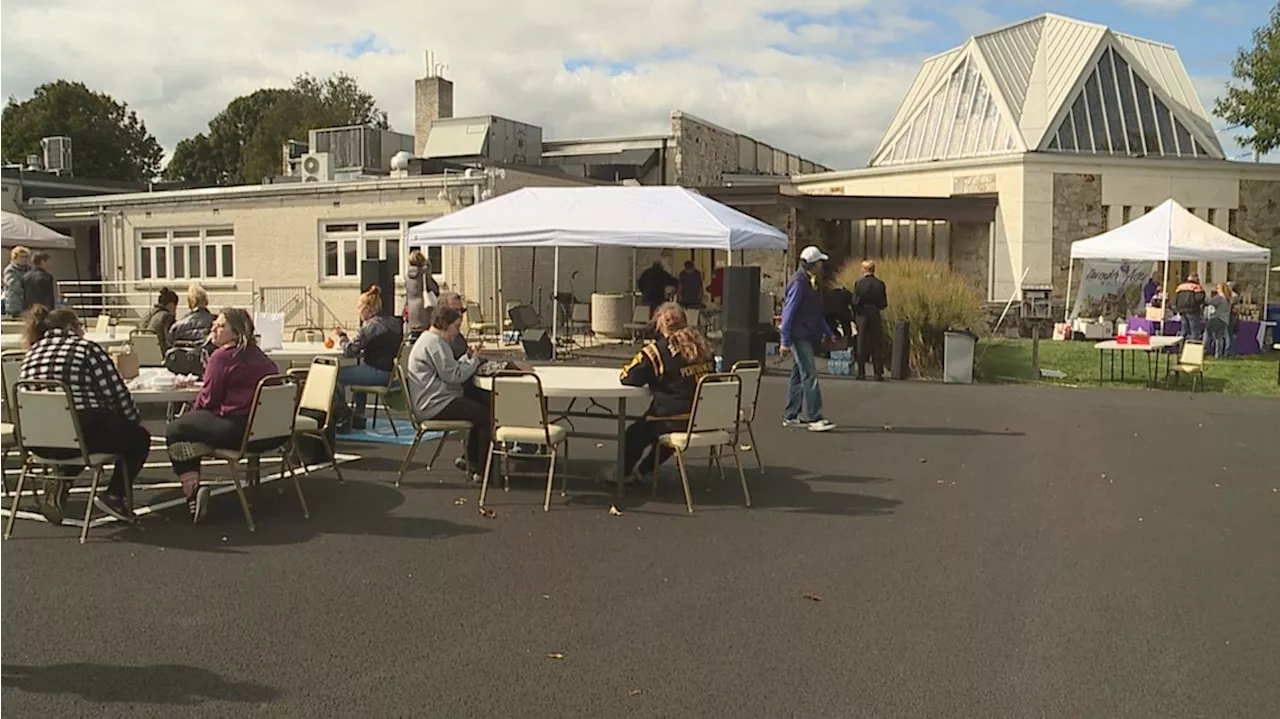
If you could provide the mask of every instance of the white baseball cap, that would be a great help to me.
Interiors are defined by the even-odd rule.
[[[830,258],[816,246],[808,246],[801,251],[800,256],[801,261],[807,264],[812,264],[821,261],[825,261]]]

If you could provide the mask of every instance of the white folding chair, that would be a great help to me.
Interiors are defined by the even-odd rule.
[[[14,386],[17,382],[20,376],[22,362],[25,358],[26,352],[22,350],[5,350],[0,352],[0,372],[3,376],[3,393],[2,397],[4,406],[4,417],[9,418],[13,417]]]
[[[512,443],[545,447],[546,453],[520,453],[521,458],[542,456],[550,459],[544,498],[544,512],[549,508],[559,444],[565,444],[563,452],[566,466],[562,483],[562,497],[567,493],[568,433],[564,427],[550,423],[547,416],[546,403],[540,379],[534,372],[500,372],[493,377],[492,392],[492,436],[486,463],[478,506],[484,506],[494,455],[499,453],[503,458],[504,489],[509,489],[509,473],[507,469]]]
[[[740,412],[741,380],[735,374],[708,374],[699,380],[689,421],[686,431],[665,434],[659,437],[658,445],[672,448],[675,452],[688,512],[693,513],[693,505],[686,465],[686,454],[690,449],[706,447],[710,451],[708,477],[713,463],[723,479],[721,454],[724,447],[730,447],[741,480],[746,506],[751,507],[749,490],[738,452],[738,432]],[[659,463],[654,461],[653,476],[653,493],[657,492]]]
[[[624,329],[628,331],[630,335],[632,343],[635,343],[639,335],[649,328],[650,324],[650,312],[648,307],[644,305],[638,305],[633,308],[632,320],[624,325]]]
[[[320,440],[332,458],[336,454],[334,446],[330,441],[327,433],[333,424],[333,406],[339,367],[338,359],[331,357],[316,357],[307,371],[298,403],[294,429],[295,437],[301,436]],[[293,446],[293,453],[305,474],[309,474],[309,469],[299,453],[295,442]],[[335,456],[332,465],[339,482],[343,483],[344,479]],[[304,410],[323,414],[322,421],[303,413]],[[290,370],[290,377],[294,377],[294,370]]]
[[[138,355],[139,367],[164,367],[164,354],[160,338],[155,332],[148,330],[134,330],[129,335],[129,341],[134,353]]]
[[[258,459],[266,455],[278,453],[285,459],[291,454],[296,424],[296,408],[299,391],[297,382],[292,377],[273,375],[261,379],[256,390],[245,433],[241,446],[235,449],[219,449],[192,442],[195,455],[214,457],[228,462],[233,481],[249,530],[255,531],[256,527],[244,489],[238,466],[240,461]],[[281,465],[293,483],[305,518],[309,518],[309,512],[298,477],[286,461]]]
[[[15,492],[8,524],[3,536],[7,540],[13,531],[24,485],[31,470],[40,467],[55,469],[45,478],[73,484],[84,467],[89,467],[93,474],[79,538],[81,544],[85,543],[93,512],[93,499],[97,494],[107,464],[123,462],[115,453],[89,453],[85,445],[78,414],[74,409],[70,387],[65,382],[50,380],[22,380],[15,385],[15,428],[25,452],[23,464]],[[60,476],[55,470],[74,466],[79,471],[73,476]],[[133,505],[131,483],[126,482],[126,502],[131,512]]]
[[[730,372],[739,377],[741,383],[740,416],[740,427],[745,427],[751,449],[757,462],[759,471],[763,474],[764,469],[757,443],[753,431],[753,423],[755,419],[762,373],[762,368],[760,362],[753,360],[743,360],[734,364]]]

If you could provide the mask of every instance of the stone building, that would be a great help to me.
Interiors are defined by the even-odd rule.
[[[997,201],[994,221],[949,223],[887,218],[861,221],[838,239],[852,256],[922,255],[947,261],[974,280],[989,301],[1004,302],[1029,287],[1051,287],[1056,303],[1064,301],[1071,243],[1127,223],[1171,197],[1210,223],[1280,253],[1280,166],[1228,160],[1175,48],[1096,25],[1049,14],[976,36],[960,46],[926,60],[866,168],[797,176],[793,186],[807,195],[952,198],[983,197]],[[1261,293],[1261,266],[1199,263],[1205,282],[1230,278]]]

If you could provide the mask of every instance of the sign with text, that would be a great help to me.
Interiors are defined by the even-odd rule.
[[[1103,317],[1111,319],[1126,318],[1142,311],[1142,287],[1152,275],[1152,264],[1146,263],[1084,261],[1082,276],[1071,315],[1072,320],[1078,317]]]

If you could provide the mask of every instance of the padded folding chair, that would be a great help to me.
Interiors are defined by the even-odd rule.
[[[739,415],[740,419],[739,426],[745,427],[751,449],[757,462],[759,471],[763,474],[764,469],[757,443],[753,431],[753,424],[756,414],[762,371],[761,363],[754,360],[744,360],[734,364],[730,372],[739,377],[741,384],[741,406]],[[747,449],[742,445],[740,449]]]
[[[699,380],[687,429],[683,432],[668,433],[659,437],[658,445],[672,448],[675,452],[688,512],[694,512],[686,465],[686,454],[690,449],[706,447],[710,452],[708,470],[708,480],[712,464],[717,468],[722,479],[724,474],[720,456],[725,446],[729,447],[738,470],[747,507],[751,506],[749,489],[738,453],[738,430],[740,419],[741,379],[733,373],[706,375]],[[658,488],[659,463],[655,462],[653,470],[653,491],[655,496]]]
[[[138,356],[140,367],[164,367],[164,353],[159,336],[155,332],[148,330],[134,330],[129,335],[129,341],[133,350]]]
[[[62,482],[74,483],[80,472],[72,476],[61,476],[55,470],[71,467],[79,469],[88,466],[93,472],[79,539],[81,544],[85,543],[93,512],[93,499],[97,494],[108,463],[119,463],[124,461],[114,453],[89,453],[85,445],[78,413],[74,409],[70,387],[65,382],[50,380],[22,380],[15,385],[15,431],[25,452],[23,464],[14,494],[10,518],[3,536],[9,539],[14,527],[25,482],[33,469],[40,467],[54,470],[45,479],[55,479],[60,486]],[[132,486],[126,482],[126,503],[132,513],[133,502]],[[76,453],[71,457],[64,456],[71,452]]]
[[[405,372],[406,364],[402,362],[397,370],[400,374],[400,385],[408,412],[415,428],[415,437],[399,468],[395,482],[396,487],[400,486],[409,467],[427,433],[434,432],[441,433],[431,458],[425,465],[425,470],[428,474],[437,460],[451,435],[457,435],[465,448],[473,427],[470,422],[457,420],[421,419],[417,417],[409,390]],[[440,479],[440,484],[445,480]]]
[[[305,374],[294,427],[295,440],[298,436],[316,439],[322,442],[332,458],[337,454],[327,434],[333,423],[333,407],[339,364],[335,357],[315,357]],[[311,473],[297,450],[296,440],[293,446],[293,454],[305,474]],[[332,466],[339,482],[345,481],[335,456]],[[323,414],[323,421],[302,413],[304,410]],[[296,378],[291,369],[288,376]]]
[[[547,453],[520,453],[521,458],[548,457],[549,465],[544,500],[544,511],[549,511],[557,457],[563,453],[566,466],[563,472],[561,496],[567,494],[568,432],[564,427],[549,423],[546,402],[540,378],[533,372],[504,371],[494,374],[492,388],[492,438],[488,452],[478,506],[484,506],[495,453],[503,457],[504,490],[509,490],[509,474],[507,470],[512,443],[518,443],[544,447]],[[557,451],[560,444],[564,444],[563,452]]]
[[[260,381],[256,390],[245,433],[240,447],[235,449],[219,449],[197,443],[181,443],[187,456],[211,456],[227,462],[249,530],[255,531],[256,527],[244,489],[238,466],[240,461],[258,459],[266,455],[278,453],[286,460],[293,451],[293,442],[296,426],[296,408],[299,392],[298,384],[293,378],[279,375],[271,375]],[[297,475],[286,461],[281,465],[293,483],[305,518],[309,518],[309,510]]]

